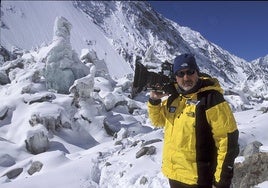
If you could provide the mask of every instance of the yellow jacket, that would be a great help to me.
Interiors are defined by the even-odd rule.
[[[163,157],[162,170],[164,175],[171,179],[190,185],[206,185],[211,186],[212,182],[223,187],[229,187],[233,174],[233,166],[234,160],[239,151],[238,142],[238,132],[235,120],[231,110],[228,104],[223,97],[223,92],[217,80],[210,78],[200,78],[198,86],[194,92],[185,95],[179,94],[173,94],[166,100],[162,102],[149,100],[148,105],[148,109],[149,117],[153,125],[157,127],[164,127],[165,136],[164,137]]]

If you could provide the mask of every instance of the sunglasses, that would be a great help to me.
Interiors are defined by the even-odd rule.
[[[180,71],[176,72],[176,76],[180,77],[181,78],[182,78],[186,75],[190,76],[194,74],[195,72],[195,70],[194,69],[190,69],[186,71]]]

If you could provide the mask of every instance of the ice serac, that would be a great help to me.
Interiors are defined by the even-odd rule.
[[[69,93],[69,89],[72,85],[76,79],[82,78],[90,73],[90,68],[88,67],[80,61],[78,55],[72,48],[70,41],[70,33],[72,26],[70,22],[66,18],[62,17],[57,17],[55,21],[54,28],[54,34],[52,43],[48,46],[48,50],[46,55],[44,59],[46,64],[44,74],[46,81],[46,87],[59,93],[65,94]]]

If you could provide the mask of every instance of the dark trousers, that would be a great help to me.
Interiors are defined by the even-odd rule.
[[[205,186],[195,185],[189,185],[173,180],[169,179],[170,188],[212,188],[212,185]]]

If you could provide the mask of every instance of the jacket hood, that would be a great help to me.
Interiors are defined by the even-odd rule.
[[[201,77],[200,78],[201,82],[202,82],[201,86],[199,90],[199,92],[201,92],[209,90],[215,90],[221,93],[222,94],[224,93],[223,89],[221,87],[219,82],[217,78]]]

